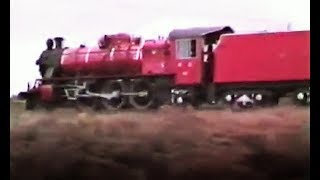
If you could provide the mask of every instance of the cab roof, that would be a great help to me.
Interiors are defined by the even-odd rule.
[[[217,27],[199,27],[183,29],[176,29],[172,30],[169,34],[169,39],[173,40],[176,39],[189,38],[200,37],[206,35],[210,33],[218,32],[220,31],[234,33],[234,30],[229,26],[221,26]]]

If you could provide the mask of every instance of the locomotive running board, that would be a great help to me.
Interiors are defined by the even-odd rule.
[[[130,75],[129,76],[123,75],[117,75],[99,76],[88,76],[68,77],[60,77],[48,78],[36,79],[36,81],[49,81],[47,82],[54,81],[58,81],[75,80],[86,80],[103,79],[109,79],[120,78],[118,79],[125,78],[141,78],[141,77],[145,78],[160,77],[158,76],[165,77],[174,77],[174,74],[169,73],[171,74],[148,74]]]

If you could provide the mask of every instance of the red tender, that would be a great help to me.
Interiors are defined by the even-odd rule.
[[[310,31],[297,31],[293,32],[262,33],[256,34],[241,34],[223,35],[218,46],[215,51],[214,76],[214,83],[221,83],[244,82],[272,82],[283,81],[306,80],[310,80]]]

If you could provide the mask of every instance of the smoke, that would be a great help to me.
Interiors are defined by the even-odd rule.
[[[139,113],[131,112],[108,114],[95,114],[91,112],[81,113],[65,110],[58,110],[49,114],[44,112],[24,114],[20,123],[11,129],[10,146],[11,150],[10,161],[11,180],[23,179],[53,179],[58,180],[69,179],[105,179],[159,180],[170,179],[178,180],[199,179],[282,179],[301,179],[307,176],[309,165],[309,142],[308,137],[309,109],[287,107],[236,113],[227,110],[219,111],[197,111],[170,107],[154,112]]]

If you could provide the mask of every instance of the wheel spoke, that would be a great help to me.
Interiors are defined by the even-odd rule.
[[[119,97],[114,97],[108,100],[108,99],[101,98],[101,103],[104,108],[112,110],[116,110],[120,109],[125,106],[126,102],[125,97],[120,95]],[[102,88],[101,93],[106,93],[121,92],[125,90],[125,85],[123,81],[109,81],[104,84]]]

